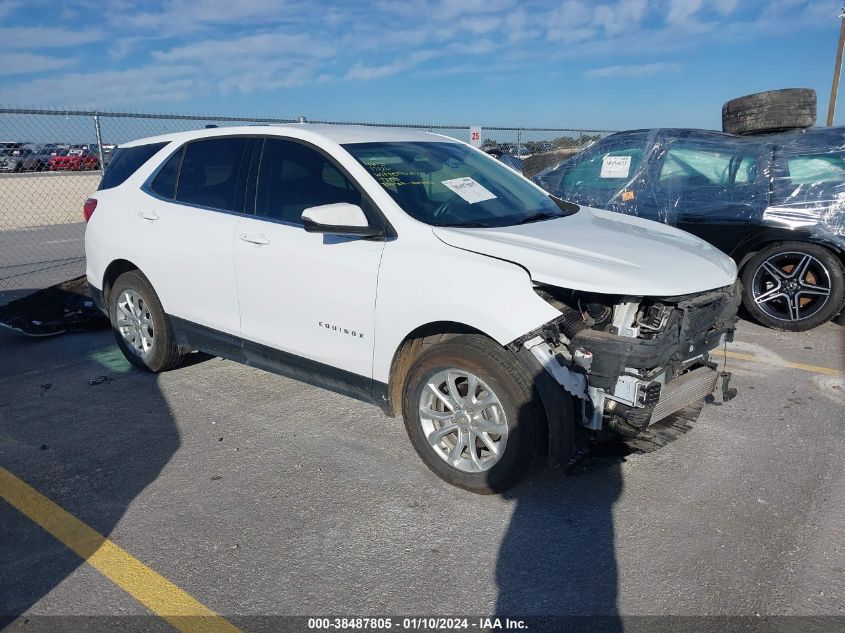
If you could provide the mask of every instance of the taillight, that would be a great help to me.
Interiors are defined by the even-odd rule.
[[[83,212],[83,216],[86,223],[90,220],[97,206],[97,199],[93,198],[89,198],[84,202]]]

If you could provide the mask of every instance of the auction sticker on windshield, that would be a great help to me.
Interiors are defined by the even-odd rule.
[[[631,156],[605,156],[602,161],[600,176],[602,178],[627,178],[629,175],[631,160]]]
[[[463,177],[442,181],[442,184],[450,189],[466,201],[471,204],[485,201],[495,199],[497,196],[487,189],[471,177]]]

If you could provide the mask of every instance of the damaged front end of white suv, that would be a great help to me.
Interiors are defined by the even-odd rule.
[[[620,434],[628,445],[642,451],[655,450],[689,428],[688,422],[695,419],[704,400],[710,399],[721,381],[721,398],[726,401],[736,394],[729,386],[730,374],[719,369],[711,354],[732,339],[741,295],[739,281],[729,286],[689,295],[665,297],[612,296],[581,292],[540,285],[535,286],[536,293],[561,313],[559,317],[511,343],[510,347],[534,373],[549,419],[550,456],[558,462],[573,458],[571,448],[578,445],[577,438],[567,436],[574,425],[558,418],[572,414],[588,436],[600,438],[610,433]],[[574,397],[575,407],[566,408],[566,399],[556,398],[554,392],[562,389]]]

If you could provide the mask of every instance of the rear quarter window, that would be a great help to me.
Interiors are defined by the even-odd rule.
[[[845,158],[842,154],[826,153],[794,155],[787,158],[790,184],[795,186],[800,185],[808,185],[825,182],[845,183]]]
[[[120,185],[124,182],[155,154],[165,146],[167,142],[148,144],[127,148],[117,148],[112,158],[100,184],[99,190],[109,189]]]

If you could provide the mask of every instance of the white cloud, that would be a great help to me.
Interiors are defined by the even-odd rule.
[[[739,4],[739,0],[713,0],[713,6],[717,12],[723,15],[728,15],[734,12]]]
[[[623,77],[628,77],[635,78],[679,72],[681,68],[679,64],[667,62],[660,62],[656,63],[635,65],[617,65],[591,69],[584,72],[585,77],[596,78]]]
[[[648,10],[647,0],[618,0],[614,3],[596,4],[588,4],[581,0],[567,0],[559,7],[546,16],[545,24],[548,29],[547,34],[549,40],[573,43],[582,42],[596,38],[601,34],[611,37],[621,33],[639,31]]]
[[[112,71],[85,73],[70,73],[48,78],[35,79],[21,86],[5,86],[0,89],[0,102],[9,103],[55,104],[60,97],[62,106],[75,107],[131,106],[136,107],[140,103],[166,102],[183,100],[190,95],[195,82],[190,76],[190,71],[176,66],[150,66],[123,71]]]
[[[0,67],[0,76],[5,75],[28,74],[49,71],[64,68],[73,63],[73,60],[68,58],[57,58],[27,53],[5,52],[2,56],[3,63]]]
[[[59,94],[62,100],[82,98],[106,105],[178,100],[189,93],[193,97],[268,91],[326,82],[377,80],[409,72],[430,77],[484,71],[510,75],[566,59],[559,73],[582,73],[589,77],[639,77],[679,71],[678,64],[662,63],[627,64],[631,60],[670,58],[669,53],[798,28],[817,28],[835,12],[819,0],[597,0],[451,0],[387,0],[320,3],[304,0],[165,0],[155,4],[127,0],[74,0],[65,23],[59,10],[51,13],[53,25],[0,27],[0,49],[8,48],[0,74],[6,74],[3,92],[15,102],[54,102]],[[5,12],[22,24],[31,2],[46,8],[51,0],[0,1],[0,18]],[[52,71],[54,79],[49,82],[25,74]],[[91,71],[62,75],[71,63]],[[51,55],[48,49],[68,49],[68,55]],[[117,28],[125,37],[106,37]],[[90,45],[102,41],[99,53]],[[74,23],[82,28],[63,28]]]
[[[352,80],[370,80],[377,79],[396,74],[405,70],[411,67],[430,60],[437,56],[437,53],[433,51],[419,51],[405,58],[381,65],[366,65],[362,63],[357,63],[346,73],[346,78]]]
[[[64,48],[69,48],[98,41],[104,39],[104,35],[102,31],[95,29],[66,29],[54,27],[18,27],[0,27],[0,49],[53,48],[59,49]]]
[[[684,24],[694,15],[700,11],[703,5],[703,0],[670,0],[667,21],[671,24]]]
[[[154,51],[151,55],[156,59],[169,62],[176,61],[200,62],[208,66],[238,64],[245,59],[256,63],[260,60],[277,57],[281,55],[297,57],[314,58],[331,56],[335,51],[335,47],[304,34],[293,34],[282,32],[269,32],[232,39],[208,39],[168,50]]]
[[[621,0],[615,5],[598,5],[593,12],[593,20],[594,24],[603,28],[606,33],[612,35],[631,29],[637,28],[647,12],[647,0]]]
[[[131,0],[119,0],[108,5],[107,10],[113,23],[126,27],[171,33],[186,33],[211,25],[270,24],[289,23],[302,16],[307,12],[309,4],[305,1],[259,0],[166,0],[159,10],[137,10],[137,4]]]

